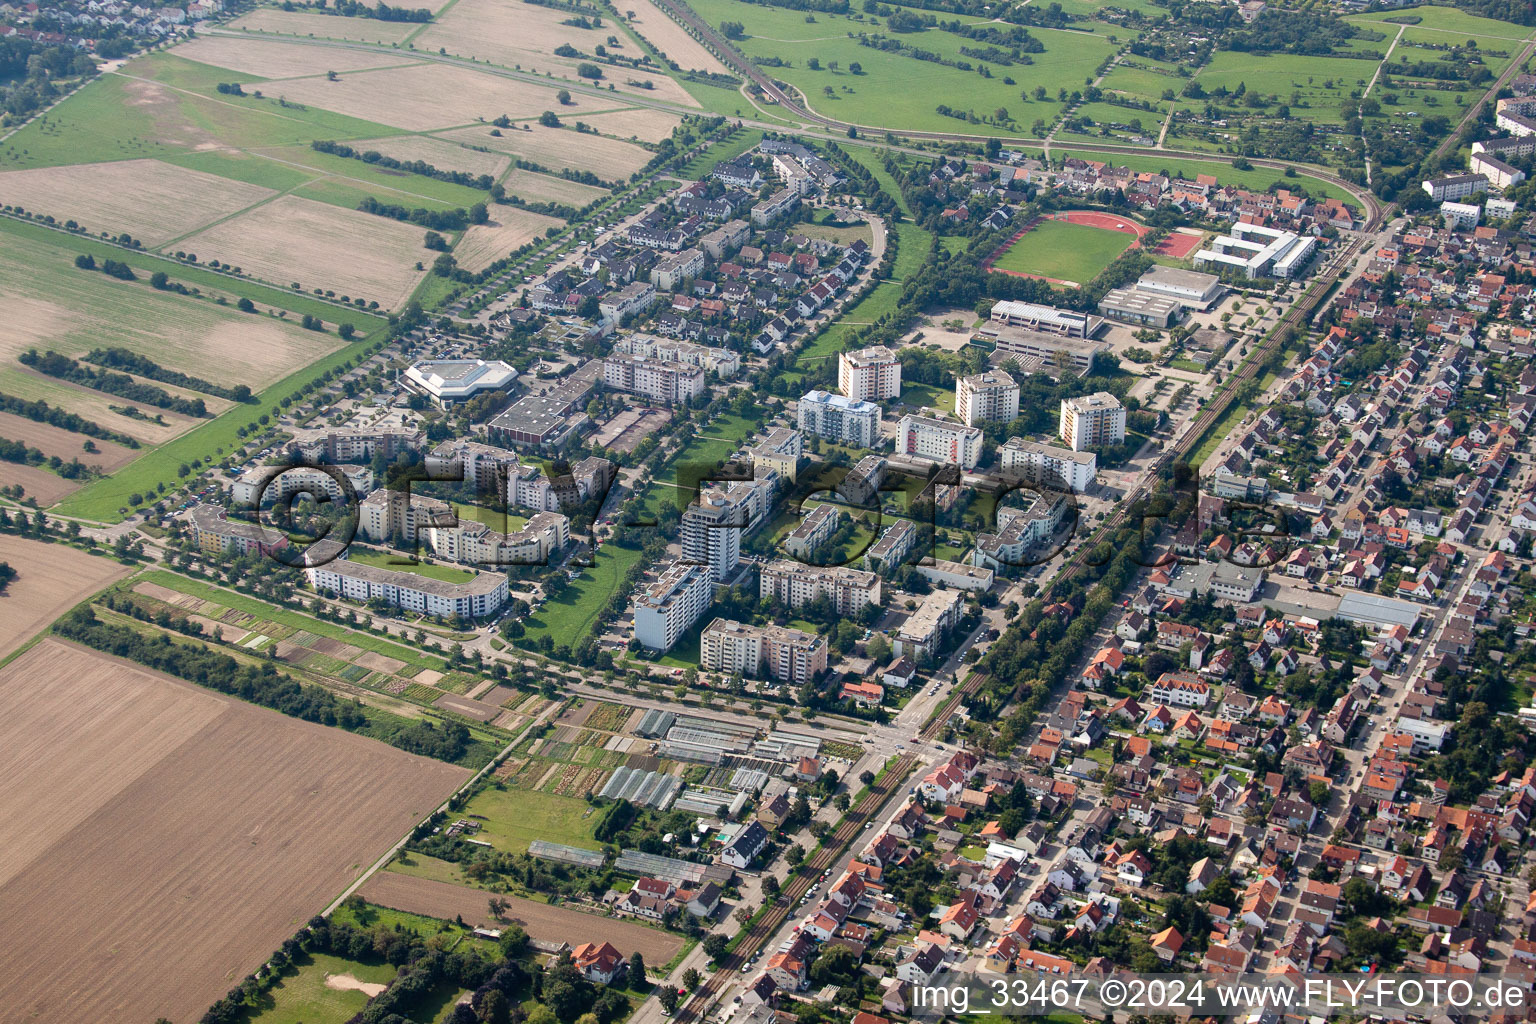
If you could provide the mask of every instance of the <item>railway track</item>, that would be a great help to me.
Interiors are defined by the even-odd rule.
[[[716,970],[676,1012],[674,1019],[681,1024],[699,1019],[728,985],[732,977],[740,974],[740,969],[787,921],[806,892],[866,830],[866,823],[875,818],[888,801],[899,794],[918,761],[914,751],[901,755],[852,807],[833,833],[784,886],[771,908],[756,919],[738,942],[734,951],[723,958]],[[986,679],[986,673],[972,672],[965,682],[956,687],[940,706],[939,711],[918,734],[922,743],[930,743],[941,734],[955,708]]]

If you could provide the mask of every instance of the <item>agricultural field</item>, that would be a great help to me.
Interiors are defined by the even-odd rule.
[[[551,175],[514,168],[503,180],[503,185],[507,193],[530,202],[552,202],[575,206],[581,208],[610,194],[608,190],[597,186],[588,185]]]
[[[637,139],[644,142],[657,143],[670,137],[681,122],[681,116],[651,108],[637,107],[586,116],[582,120],[603,134],[622,139]]]
[[[1196,80],[1207,92],[1223,87],[1231,91],[1244,84],[1247,91],[1278,96],[1280,103],[1289,105],[1294,116],[1316,123],[1341,124],[1345,119],[1342,108],[1354,92],[1363,91],[1376,71],[1378,61],[1345,57],[1279,56],[1223,51],[1215,54],[1209,64],[1197,75]],[[1386,42],[1378,46],[1384,53]]]
[[[354,148],[362,152],[373,150],[391,158],[403,161],[423,161],[443,170],[457,171],[474,175],[488,174],[494,177],[500,176],[511,164],[510,158],[502,154],[475,149],[431,136],[403,135],[373,140],[364,140],[354,144]]]
[[[370,18],[346,17],[297,12],[288,12],[273,8],[261,8],[230,23],[229,27],[237,31],[384,44],[401,44],[422,26],[413,23],[382,21]]]
[[[506,68],[552,75],[564,84],[593,85],[576,74],[581,57],[556,56],[554,51],[564,43],[589,56],[599,44],[613,49],[614,53],[635,58],[644,52],[629,38],[626,28],[606,17],[599,29],[562,24],[572,16],[556,8],[494,0],[459,0],[411,40],[414,47],[426,50],[443,50],[450,55],[473,58]],[[699,104],[675,81],[659,73],[604,66],[604,78],[597,86],[620,94],[641,95],[686,107],[695,107]],[[610,36],[617,38],[617,43],[608,42]],[[629,84],[642,81],[646,86]]]
[[[530,842],[537,839],[596,851],[601,845],[592,837],[599,815],[596,809],[580,799],[521,789],[491,787],[483,790],[464,805],[462,814],[482,819],[482,830],[476,837],[505,852],[525,853]]]
[[[3,533],[0,537],[0,562],[7,562],[18,573],[0,596],[0,657],[7,655],[68,609],[128,574],[128,569],[114,560],[90,554],[61,543],[50,543]]]
[[[698,70],[710,73],[725,74],[733,73],[720,60],[650,0],[635,0],[634,5],[626,5],[626,11],[634,10],[635,16],[627,23],[658,50],[684,70]]]
[[[521,925],[532,938],[573,944],[605,938],[627,956],[638,949],[648,964],[667,964],[683,945],[682,936],[630,922],[601,917],[576,910],[509,896],[511,906],[506,919]],[[485,890],[384,870],[366,881],[360,892],[370,903],[449,921],[462,918],[467,925],[496,928],[502,924],[490,917]]]
[[[328,71],[346,72],[416,63],[416,59],[406,55],[381,54],[335,47],[328,48],[261,38],[245,39],[228,36],[201,36],[176,46],[174,54],[181,59],[231,70],[266,81],[323,75]],[[249,77],[240,79],[245,84],[251,84]]]
[[[21,207],[36,214],[52,214],[58,221],[75,220],[89,232],[127,233],[154,248],[183,236],[204,225],[232,215],[274,196],[273,190],[153,160],[128,160],[50,168],[0,172],[0,202]]]
[[[0,670],[0,766],[10,783],[0,797],[0,814],[16,828],[0,862],[0,899],[9,910],[0,924],[10,967],[0,979],[0,997],[20,1018],[110,1020],[193,1019],[268,953],[468,776],[464,769],[408,755],[373,740],[282,716],[50,638]],[[99,949],[102,935],[112,935],[113,956],[81,956],[81,950]]]
[[[997,270],[1083,285],[1091,281],[1126,250],[1135,239],[1129,235],[1088,225],[1045,219],[1012,242],[993,259],[992,267]]]
[[[468,227],[454,252],[460,266],[472,272],[480,270],[534,239],[544,237],[549,228],[562,229],[566,223],[557,218],[498,204],[492,211],[491,219],[485,224]]]
[[[93,438],[15,414],[0,412],[0,437],[22,442],[51,456],[56,456],[66,461],[73,459],[104,472],[111,472],[138,456],[139,452],[116,442]],[[84,448],[89,442],[95,450],[90,452]]]
[[[964,37],[935,29],[908,34],[890,33],[884,20],[857,13],[845,16],[816,12],[810,23],[802,12],[743,3],[739,0],[702,0],[693,7],[716,27],[728,20],[745,26],[745,38],[733,42],[750,58],[778,58],[788,65],[773,68],[773,74],[798,89],[814,109],[829,116],[867,126],[1008,135],[1027,134],[1037,118],[1051,124],[1062,110],[1055,93],[1063,86],[1080,86],[1119,46],[1093,33],[1035,28],[1029,30],[1046,48],[1026,65],[987,64],[994,77],[980,77],[977,72],[862,45],[849,34],[883,35],[951,61],[977,63],[959,52],[961,47],[978,45]],[[1050,94],[1046,100],[1022,99],[1021,93],[1031,93],[1040,85]],[[940,103],[956,109],[959,118],[940,114],[936,108]],[[814,71],[808,63],[814,57],[822,69]],[[999,107],[1007,114],[1001,121],[995,116]],[[848,69],[857,62],[859,75]]]
[[[490,128],[474,126],[441,133],[441,137],[462,143],[481,146],[556,170],[590,171],[606,182],[626,178],[644,166],[653,157],[650,151],[631,143],[588,134],[579,134],[568,128],[550,128],[529,122],[524,128],[506,131],[499,137],[490,135]]]
[[[222,222],[184,240],[183,244],[202,259],[214,258],[242,267],[246,273],[278,286],[293,281],[305,288],[322,285],[340,294],[377,301],[384,309],[402,305],[423,274],[413,266],[424,254],[421,228],[411,225],[294,196],[284,196],[244,214]]]
[[[293,80],[282,84],[282,95],[290,100],[408,131],[430,131],[506,115],[518,120],[535,120],[543,111],[562,109],[557,99],[558,85],[538,85],[433,62],[389,69],[347,73],[330,82],[323,76]],[[597,98],[573,93],[571,104],[562,108],[572,117],[614,105]]]

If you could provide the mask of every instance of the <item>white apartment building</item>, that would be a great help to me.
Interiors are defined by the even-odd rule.
[[[230,493],[232,504],[239,506],[282,503],[299,494],[308,493],[317,503],[323,498],[339,501],[345,498],[349,486],[354,497],[365,495],[373,489],[374,475],[368,466],[343,464],[324,468],[306,466],[281,467],[275,466],[258,466],[248,471],[231,484]]]
[[[1480,192],[1487,192],[1488,180],[1482,173],[1470,173],[1422,181],[1422,188],[1434,202],[1456,201]]]
[[[651,271],[650,280],[658,289],[671,292],[678,290],[686,279],[696,277],[705,270],[705,253],[699,248],[690,247],[678,253],[664,257]]]
[[[727,493],[715,491],[703,495],[684,510],[681,519],[680,537],[682,552],[681,562],[700,565],[708,570],[712,582],[725,583],[734,577],[740,558],[740,544],[742,533],[751,518],[749,510]]]
[[[824,638],[799,630],[776,625],[756,626],[718,617],[705,627],[701,636],[701,669],[754,678],[764,675],[795,685],[804,685],[827,669],[828,651]]]
[[[668,567],[658,579],[636,597],[633,622],[635,638],[649,649],[666,652],[693,626],[713,602],[714,585],[707,567],[678,562]]]
[[[820,504],[810,511],[783,540],[784,549],[791,556],[803,562],[810,561],[818,548],[829,542],[837,531],[841,515],[837,507],[829,504]]]
[[[981,429],[956,422],[908,414],[899,421],[896,436],[896,452],[958,466],[966,470],[973,469],[980,462],[983,446],[983,435]]]
[[[874,573],[838,566],[815,566],[784,559],[777,559],[763,566],[760,573],[760,596],[778,601],[795,610],[825,595],[839,615],[854,616],[866,605],[879,603],[881,599],[881,581]]]
[[[1059,434],[1073,451],[1082,451],[1087,448],[1122,443],[1126,435],[1126,415],[1124,407],[1115,396],[1107,392],[1098,392],[1091,395],[1066,399],[1061,402]]]
[[[1015,436],[999,448],[1000,467],[1003,474],[1058,489],[1066,489],[1076,493],[1085,493],[1096,482],[1096,454],[1033,442]]]
[[[457,563],[494,566],[517,565],[547,565],[569,542],[569,518],[555,512],[539,512],[518,529],[505,533],[496,532],[484,523],[460,519],[456,525],[427,525],[419,531],[422,541],[437,556]]]
[[[670,362],[699,367],[724,379],[734,378],[740,370],[740,356],[729,349],[699,345],[684,341],[665,339],[649,334],[637,333],[623,336],[614,342],[612,354],[627,354],[663,362]]]
[[[1469,161],[1469,167],[1475,173],[1486,177],[1488,184],[1499,189],[1507,189],[1526,179],[1525,172],[1489,153],[1477,153],[1472,155]]]
[[[944,637],[959,620],[964,608],[962,592],[938,587],[925,596],[921,604],[898,629],[892,649],[897,656],[910,657],[917,662],[936,655]]]
[[[974,426],[982,422],[1010,422],[1019,416],[1020,388],[1011,375],[1004,370],[992,370],[983,373],[960,377],[956,386],[956,414],[965,425]]]
[[[798,403],[798,426],[801,431],[854,447],[871,448],[879,444],[881,409],[871,401],[855,400],[816,389],[804,395]]]
[[[700,367],[621,354],[608,356],[603,362],[603,379],[605,386],[615,390],[641,395],[665,404],[686,404],[703,393],[705,386],[705,373]]]
[[[344,598],[364,602],[377,599],[393,606],[420,613],[445,617],[482,618],[495,613],[509,597],[508,582],[504,573],[479,572],[467,583],[452,583],[428,578],[415,573],[352,563],[342,558],[321,566],[304,569],[308,584],[318,591],[334,592]]]
[[[892,350],[884,346],[876,346],[852,352],[844,352],[839,355],[838,387],[842,394],[853,401],[875,402],[898,397],[902,389],[900,364]]]

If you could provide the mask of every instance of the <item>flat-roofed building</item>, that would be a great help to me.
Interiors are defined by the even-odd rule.
[[[225,507],[203,502],[195,507],[186,515],[191,528],[194,547],[206,554],[265,555],[289,546],[287,539],[281,532],[266,529],[259,524],[229,519]]]
[[[740,356],[730,349],[699,345],[685,341],[660,338],[650,334],[636,333],[619,338],[613,345],[612,354],[626,354],[654,360],[694,366],[713,373],[722,380],[734,378],[740,370]]]
[[[783,540],[784,550],[791,556],[802,561],[809,561],[820,547],[830,542],[838,528],[841,514],[836,506],[829,504],[821,504],[810,510]]]
[[[1192,258],[1196,267],[1212,267],[1225,271],[1241,271],[1247,278],[1274,277],[1285,279],[1297,276],[1309,262],[1318,242],[1317,237],[1245,222],[1232,224],[1229,234],[1212,239],[1207,247],[1198,251]]]
[[[603,377],[603,360],[590,360],[549,390],[539,394],[526,396],[492,419],[487,426],[492,441],[519,446],[560,448],[589,423],[583,410],[587,400]]]
[[[761,567],[759,584],[760,596],[777,601],[795,610],[823,596],[827,597],[836,613],[845,616],[856,616],[865,606],[879,603],[881,599],[881,581],[874,573],[840,566],[815,566],[784,559],[777,559]]]
[[[705,627],[701,635],[701,669],[754,678],[765,675],[794,685],[802,685],[813,680],[828,667],[828,649],[824,638],[804,631],[776,625],[757,626],[717,617]]]
[[[519,527],[501,533],[482,522],[461,519],[450,525],[425,525],[419,531],[420,538],[433,553],[442,558],[463,564],[496,566],[523,565],[548,565],[569,543],[569,518],[557,512],[538,512]]]
[[[398,541],[415,542],[427,526],[451,525],[457,522],[456,512],[450,504],[439,499],[382,487],[371,494],[359,504],[357,530],[364,539],[379,543],[392,543]]]
[[[818,390],[805,394],[798,403],[797,418],[799,429],[807,433],[854,447],[870,448],[879,444],[881,409],[872,402],[850,399],[845,396]]]
[[[943,639],[959,620],[964,606],[963,594],[956,590],[938,588],[924,596],[921,603],[898,628],[892,648],[895,655],[912,658],[916,662],[938,656]]]
[[[884,346],[875,346],[859,350],[840,353],[838,368],[838,386],[842,395],[853,401],[875,402],[898,397],[901,391],[901,364],[892,350]]]
[[[908,414],[899,421],[896,436],[896,451],[901,454],[922,458],[945,464],[956,465],[965,470],[973,469],[980,462],[984,438],[980,429],[957,422]]]
[[[692,401],[705,391],[705,371],[700,367],[624,354],[610,356],[603,362],[603,383],[611,389],[636,394],[670,405],[685,404]]]
[[[1124,407],[1114,395],[1107,392],[1097,392],[1089,395],[1065,399],[1061,402],[1059,434],[1073,451],[1081,451],[1087,448],[1122,443],[1126,435],[1126,415]]]
[[[508,390],[515,384],[517,372],[510,364],[499,360],[464,359],[460,360],[428,360],[415,363],[408,368],[402,378],[402,383],[409,389],[425,396],[441,406],[463,401],[482,393]]]
[[[1088,451],[1074,451],[1068,448],[1038,443],[1014,436],[999,448],[1000,467],[1004,474],[1055,489],[1084,493],[1096,482],[1096,454]]]
[[[1150,293],[1134,287],[1122,287],[1108,290],[1098,303],[1098,310],[1108,317],[1118,321],[1161,329],[1167,329],[1181,318],[1185,307],[1180,301],[1167,295]]]
[[[1065,495],[1041,495],[1024,507],[1005,506],[996,509],[996,532],[979,532],[972,554],[972,564],[1002,571],[1032,564],[1038,554],[1051,539],[1071,506]]]
[[[867,550],[864,556],[864,564],[867,569],[878,571],[892,570],[904,563],[915,548],[918,538],[918,531],[910,520],[898,519],[891,524]]]
[[[1001,370],[990,370],[983,373],[958,377],[956,388],[956,414],[965,425],[974,426],[982,422],[1010,422],[1019,416],[1020,387],[1008,372]]]
[[[1139,291],[1155,293],[1173,298],[1190,308],[1205,310],[1226,291],[1218,276],[1178,268],[1155,265],[1143,274],[1136,283],[1135,288]]]
[[[335,593],[344,598],[362,602],[377,600],[410,611],[449,618],[482,618],[495,613],[508,599],[508,581],[505,573],[477,572],[471,581],[455,583],[430,578],[416,573],[354,563],[343,558],[304,570],[307,581],[317,591]]]
[[[403,452],[418,449],[425,444],[425,432],[418,430],[375,430],[341,429],[292,441],[289,448],[308,464],[361,464],[370,462],[378,453],[388,460]]]
[[[991,322],[974,331],[973,340],[993,348],[992,363],[1000,366],[1011,360],[1028,371],[1037,367],[1046,373],[1064,368],[1081,375],[1088,374],[1098,354],[1109,352],[1111,347],[1108,343],[1085,338],[1045,332]]]
[[[258,466],[248,471],[235,480],[230,489],[231,501],[238,506],[255,506],[258,502],[264,505],[283,503],[300,494],[308,494],[317,503],[323,499],[337,501],[366,495],[373,489],[374,475],[369,466],[338,464],[323,468],[316,466]]]
[[[679,563],[670,566],[635,598],[634,623],[634,636],[644,647],[663,652],[668,650],[694,625],[713,602],[714,588],[708,566]]]
[[[734,577],[740,558],[740,542],[743,531],[751,520],[750,511],[729,492],[712,491],[704,494],[684,509],[681,519],[680,534],[682,561],[706,567],[714,583],[725,583]]]
[[[1090,338],[1096,333],[1102,324],[1102,319],[1083,313],[1035,303],[1007,300],[1001,300],[993,304],[989,318],[993,324],[1073,337]]]

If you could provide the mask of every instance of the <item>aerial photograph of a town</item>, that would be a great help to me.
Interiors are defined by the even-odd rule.
[[[404,0],[0,0],[0,1024],[1008,1024],[1536,1022],[1536,0]]]

